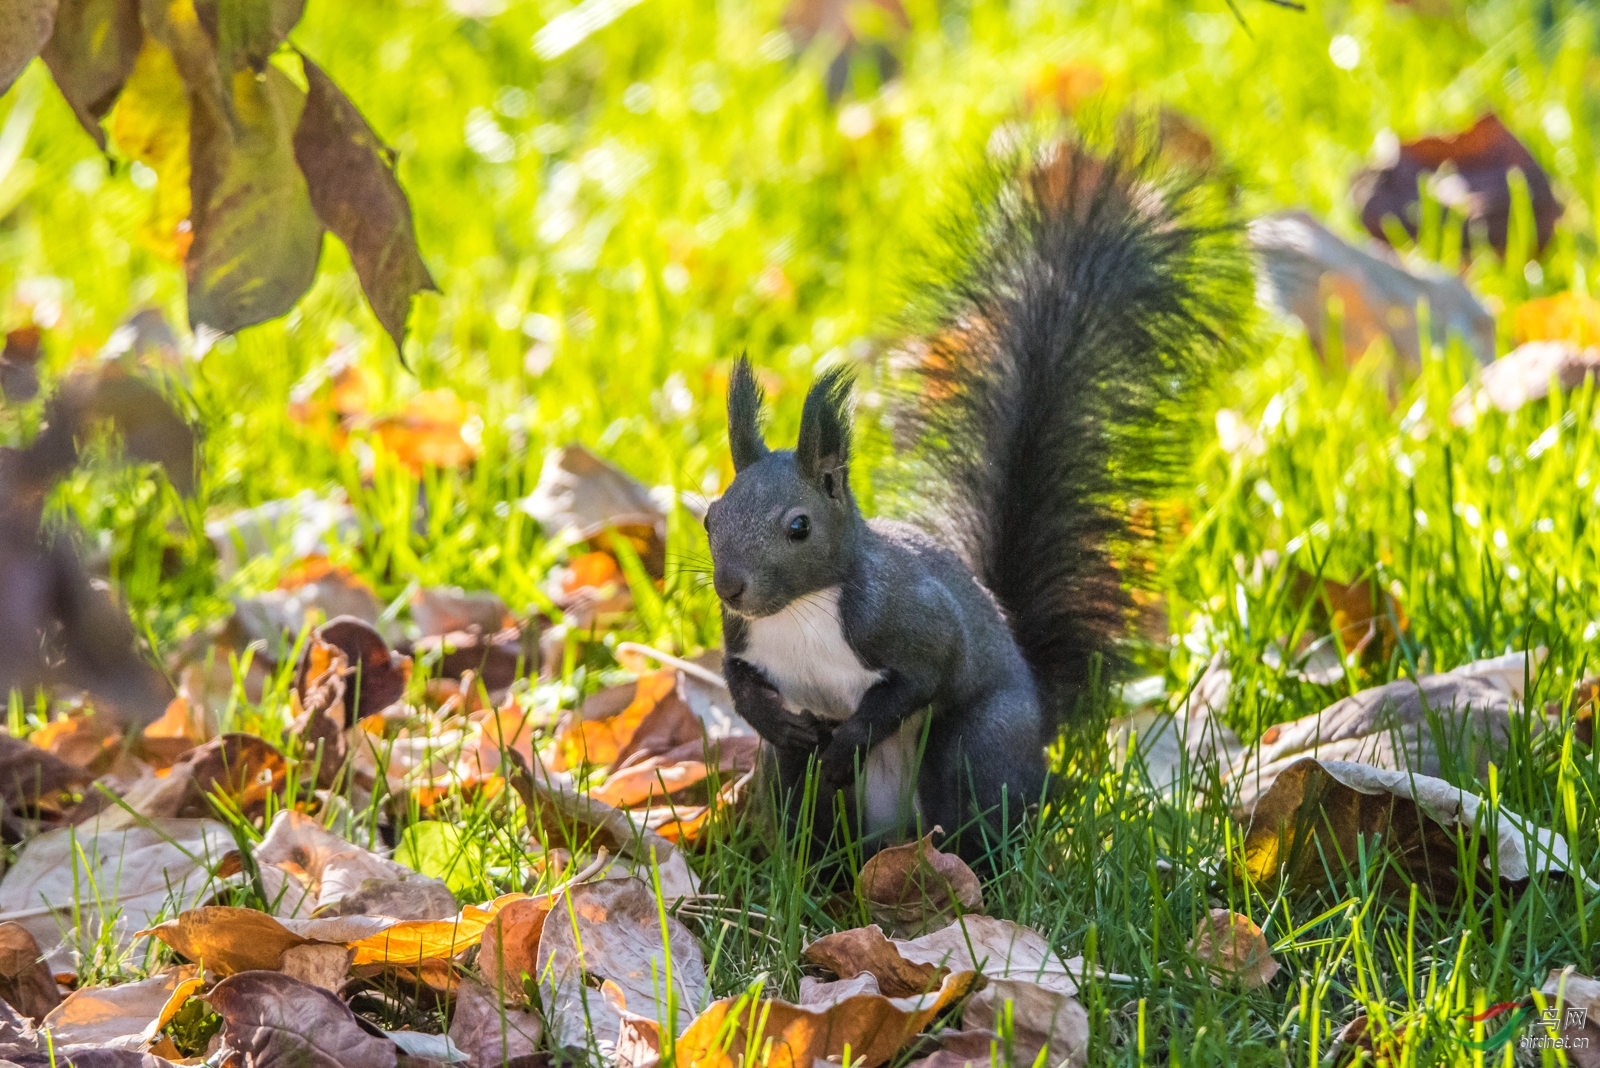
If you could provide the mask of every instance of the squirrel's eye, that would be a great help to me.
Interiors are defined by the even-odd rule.
[[[803,514],[795,516],[790,522],[788,528],[790,541],[800,541],[806,539],[810,531],[810,522],[808,516]]]

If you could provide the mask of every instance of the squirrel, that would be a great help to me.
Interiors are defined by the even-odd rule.
[[[868,849],[904,838],[912,822],[942,829],[962,856],[980,855],[1044,797],[1048,748],[1098,671],[1121,665],[1132,605],[1116,564],[1118,549],[1149,542],[1131,507],[1170,486],[1183,460],[1182,428],[1203,374],[1243,336],[1250,274],[1233,225],[1209,218],[1203,182],[1159,173],[1149,162],[1099,157],[1081,144],[1060,144],[990,168],[954,227],[950,253],[913,300],[915,387],[898,391],[891,420],[908,439],[922,499],[920,524],[863,516],[850,490],[851,375],[839,367],[820,375],[805,397],[795,449],[770,449],[761,435],[763,396],[747,358],[741,357],[729,377],[727,415],[734,479],[705,517],[724,629],[724,672],[735,709],[763,738],[781,790],[799,799],[814,761],[821,798],[841,797]]]

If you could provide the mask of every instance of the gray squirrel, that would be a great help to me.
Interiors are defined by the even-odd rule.
[[[1041,799],[1047,780],[1046,751],[1101,664],[1117,670],[1132,608],[1115,555],[1144,539],[1129,506],[1163,491],[1179,468],[1195,385],[1243,333],[1250,279],[1234,226],[1211,221],[1203,185],[1060,143],[989,171],[947,234],[951,247],[913,300],[915,387],[898,391],[891,417],[920,485],[920,523],[864,518],[850,490],[851,378],[842,368],[825,372],[807,393],[795,450],[770,450],[761,435],[763,397],[747,359],[735,363],[726,406],[735,479],[705,516],[725,638],[724,672],[736,710],[765,739],[780,787],[796,804],[814,761],[820,798],[840,798],[868,848],[940,826],[963,855],[980,854]]]

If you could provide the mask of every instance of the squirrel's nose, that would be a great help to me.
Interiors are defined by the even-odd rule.
[[[747,580],[743,575],[721,571],[717,571],[714,576],[714,588],[720,599],[733,607],[737,607],[747,587]]]

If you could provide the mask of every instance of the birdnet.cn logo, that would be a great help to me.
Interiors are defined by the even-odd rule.
[[[1589,1049],[1590,1037],[1582,1033],[1587,1023],[1587,1006],[1552,1007],[1540,1009],[1530,1000],[1516,1002],[1505,1002],[1491,1006],[1482,1012],[1462,1017],[1466,1022],[1484,1022],[1505,1017],[1504,1023],[1494,1033],[1480,1041],[1466,1040],[1464,1044],[1471,1048],[1484,1051],[1495,1051],[1515,1040],[1519,1049],[1528,1051]]]

